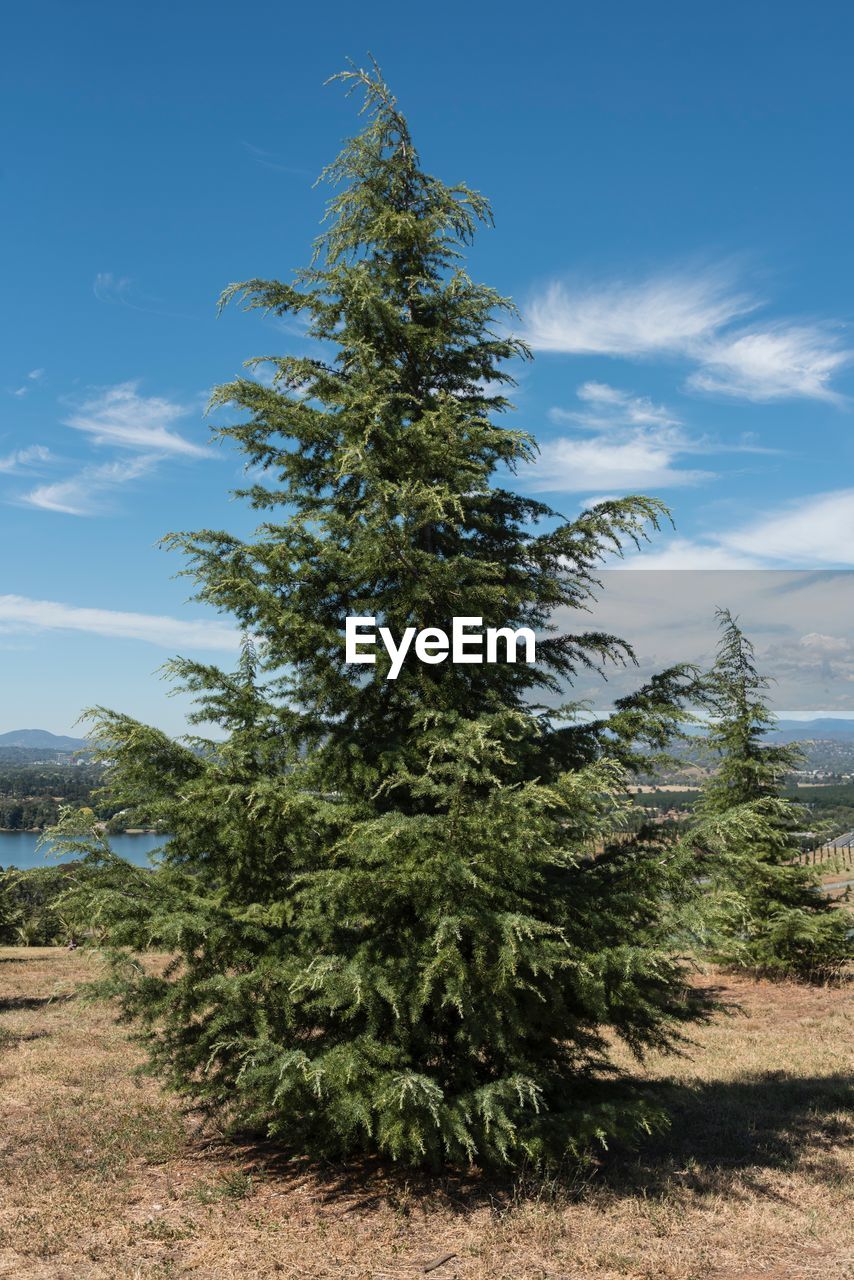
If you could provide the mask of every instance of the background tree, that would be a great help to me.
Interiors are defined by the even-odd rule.
[[[716,771],[705,786],[697,811],[701,825],[727,814],[733,823],[722,859],[709,860],[713,886],[711,916],[716,956],[721,961],[765,974],[823,980],[836,975],[853,956],[849,913],[835,910],[820,890],[817,870],[798,864],[799,847],[794,834],[808,821],[804,809],[780,794],[786,776],[802,759],[797,745],[771,744],[764,740],[775,722],[764,697],[769,681],[757,671],[753,646],[728,610],[717,612],[721,632],[716,661],[707,683],[707,694],[714,719],[707,740],[718,761]],[[742,814],[750,823],[740,830],[737,820]]]
[[[8,945],[17,940],[17,926],[19,922],[19,912],[11,891],[11,883],[14,873],[8,870],[4,871],[0,867],[0,944]]]
[[[68,941],[72,932],[70,921],[62,906],[62,900],[73,881],[76,868],[72,863],[59,866],[48,866],[25,870],[9,869],[0,872],[0,943],[10,945],[31,945],[42,946],[59,945]]]
[[[642,496],[602,503],[571,521],[495,482],[534,455],[531,436],[499,426],[511,360],[529,358],[524,344],[506,331],[512,304],[465,274],[460,255],[490,211],[484,198],[464,185],[449,187],[423,171],[406,122],[378,73],[353,69],[339,78],[365,95],[366,125],[324,174],[335,190],[312,264],[291,284],[256,279],[225,291],[249,308],[302,319],[313,355],[264,357],[272,378],[239,377],[213,396],[244,416],[218,434],[238,444],[257,480],[242,494],[268,516],[251,542],[212,529],[169,538],[185,555],[200,598],[236,616],[248,639],[235,673],[180,659],[171,670],[197,698],[196,723],[215,722],[225,739],[180,742],[115,712],[98,712],[94,735],[109,763],[114,800],[172,833],[160,873],[93,894],[92,918],[122,944],[166,946],[177,959],[163,978],[146,974],[129,956],[117,958],[116,981],[127,1016],[141,1021],[155,1067],[193,1099],[314,1154],[374,1150],[412,1161],[544,1159],[610,1133],[635,1131],[652,1117],[609,1059],[608,1034],[615,1031],[638,1053],[678,1042],[681,1025],[702,1012],[671,945],[672,913],[688,880],[679,853],[649,836],[616,840],[626,807],[625,779],[641,744],[660,746],[679,725],[693,676],[681,668],[664,673],[621,702],[612,716],[584,725],[553,709],[579,668],[632,659],[629,647],[607,634],[558,631],[555,611],[584,609],[594,597],[598,562],[656,527],[664,508]],[[344,664],[343,629],[347,615],[371,615],[398,635],[406,626],[449,628],[454,615],[482,617],[485,626],[530,626],[539,632],[538,664],[457,665],[408,662],[394,682],[381,652],[373,669]]]

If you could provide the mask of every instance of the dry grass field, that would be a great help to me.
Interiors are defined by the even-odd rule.
[[[275,1277],[396,1280],[428,1274],[434,1280],[700,1280],[839,1280],[854,1273],[852,1065],[854,991],[704,978],[741,1010],[702,1029],[688,1057],[650,1061],[646,1074],[674,1110],[673,1130],[634,1154],[612,1153],[591,1176],[553,1185],[531,1177],[503,1183],[472,1177],[429,1179],[372,1166],[314,1169],[265,1145],[233,1144],[196,1126],[152,1080],[133,1074],[140,1056],[106,1006],[85,1006],[72,996],[75,984],[91,974],[92,961],[79,953],[43,949],[4,949],[0,962],[0,1276],[23,1280],[152,1280],[169,1277],[223,1280]]]

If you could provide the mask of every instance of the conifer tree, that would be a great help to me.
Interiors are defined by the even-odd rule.
[[[807,821],[804,809],[780,794],[785,777],[802,759],[799,747],[764,741],[774,722],[765,697],[769,682],[757,669],[753,646],[728,609],[717,612],[721,632],[716,660],[706,686],[713,719],[708,742],[717,758],[717,769],[706,785],[697,811],[701,825],[727,814],[732,823],[723,858],[713,868],[712,913],[716,958],[727,964],[765,974],[823,981],[838,974],[854,954],[848,913],[837,911],[821,893],[815,868],[799,864],[795,833]],[[738,825],[742,816],[748,825]]]
[[[89,848],[90,920],[119,947],[113,987],[147,1039],[154,1068],[195,1101],[312,1154],[375,1151],[406,1161],[504,1163],[552,1156],[650,1123],[651,1112],[609,1059],[608,1038],[614,1031],[638,1054],[679,1042],[682,1024],[703,1014],[672,945],[672,916],[688,879],[679,852],[651,838],[614,839],[624,817],[626,775],[642,746],[660,747],[678,727],[693,676],[679,668],[662,673],[597,722],[573,723],[554,707],[579,668],[632,659],[628,646],[602,632],[561,633],[552,618],[558,608],[583,610],[595,596],[597,564],[657,527],[665,509],[644,496],[604,502],[571,521],[496,482],[534,454],[530,435],[501,426],[512,360],[529,358],[523,342],[508,333],[512,304],[465,273],[460,255],[491,211],[484,198],[464,185],[448,186],[423,171],[404,116],[377,72],[353,69],[339,78],[364,95],[365,126],[324,174],[334,191],[312,264],[291,283],[255,279],[225,291],[247,308],[304,321],[313,354],[264,357],[272,379],[243,376],[216,391],[214,401],[243,415],[219,436],[238,445],[256,478],[243,496],[266,517],[252,541],[214,530],[174,535],[200,598],[236,616],[249,639],[234,673],[179,658],[170,669],[197,700],[196,723],[215,722],[224,738],[179,741],[116,712],[98,711],[94,733],[108,762],[114,798],[172,834],[159,872],[122,881],[109,854]],[[539,637],[537,663],[427,664],[408,659],[394,681],[382,650],[373,668],[344,663],[345,617],[370,616],[399,636],[406,626],[450,628],[453,616],[480,617],[484,626],[534,627]],[[164,976],[146,974],[132,952],[156,944],[176,957]]]

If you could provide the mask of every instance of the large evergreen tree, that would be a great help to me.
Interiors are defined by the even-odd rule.
[[[821,892],[816,870],[798,862],[799,848],[793,834],[807,821],[802,807],[780,795],[785,777],[802,759],[798,746],[768,743],[765,738],[775,722],[767,703],[768,680],[758,671],[753,646],[728,610],[718,610],[720,638],[716,660],[706,685],[712,719],[708,740],[716,759],[716,769],[705,788],[697,811],[701,830],[726,814],[732,822],[723,857],[710,860],[713,946],[717,960],[768,975],[823,980],[837,974],[854,955],[848,913],[837,911]],[[739,831],[739,817],[745,818],[745,827]]]
[[[340,78],[365,95],[366,126],[324,174],[335,190],[312,264],[290,284],[256,279],[226,290],[248,308],[302,319],[315,355],[265,357],[273,380],[244,376],[218,390],[213,401],[242,411],[241,422],[218,433],[239,446],[257,479],[244,496],[268,516],[251,542],[217,531],[175,535],[201,598],[236,616],[248,639],[236,672],[178,659],[172,671],[197,696],[197,723],[215,721],[226,740],[177,742],[120,714],[100,711],[95,724],[117,799],[172,832],[161,871],[122,882],[110,860],[92,921],[129,949],[153,942],[176,957],[165,976],[150,976],[128,954],[115,971],[126,1014],[144,1024],[154,1065],[187,1095],[310,1153],[378,1150],[405,1160],[504,1162],[548,1156],[649,1122],[649,1111],[620,1082],[607,1050],[612,1031],[639,1053],[678,1041],[681,1024],[700,1013],[671,944],[671,916],[686,880],[679,853],[649,836],[616,839],[625,806],[625,777],[641,748],[660,748],[678,724],[692,675],[679,669],[663,673],[594,724],[552,710],[579,668],[631,657],[625,644],[601,633],[563,634],[554,628],[556,609],[582,609],[594,598],[597,564],[659,523],[663,508],[642,496],[602,503],[571,521],[495,482],[534,453],[531,436],[499,426],[511,361],[529,353],[505,328],[510,302],[466,275],[460,255],[490,211],[483,197],[463,185],[448,187],[422,169],[405,120],[378,73],[352,69]],[[430,665],[409,659],[395,681],[381,652],[372,669],[344,663],[346,616],[373,616],[398,636],[406,626],[449,628],[454,615],[482,617],[484,626],[531,626],[540,635],[537,664]]]

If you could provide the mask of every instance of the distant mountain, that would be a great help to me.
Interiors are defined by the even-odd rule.
[[[796,769],[828,775],[854,776],[854,720],[826,717],[806,721],[778,720],[764,739],[766,743],[787,744],[802,743],[802,759]],[[670,781],[679,780],[681,774],[688,766],[708,772],[717,768],[717,758],[709,752],[705,739],[707,729],[702,724],[687,728],[685,740],[671,745],[669,752],[676,762],[676,766],[656,772],[656,777],[669,777]]]
[[[44,730],[36,729],[23,729],[0,734],[0,748],[7,747],[12,747],[60,752],[71,752],[85,748],[87,744],[85,740],[68,736],[56,735]]]
[[[785,743],[800,741],[834,741],[854,744],[854,720],[831,718],[820,718],[807,721],[779,720],[769,736],[774,741]]]
[[[854,720],[828,717],[802,721],[798,720],[779,719],[775,721],[767,736],[768,740],[781,743],[788,743],[798,741],[835,741],[854,744]],[[684,731],[688,737],[705,737],[708,728],[703,724],[687,725]]]

